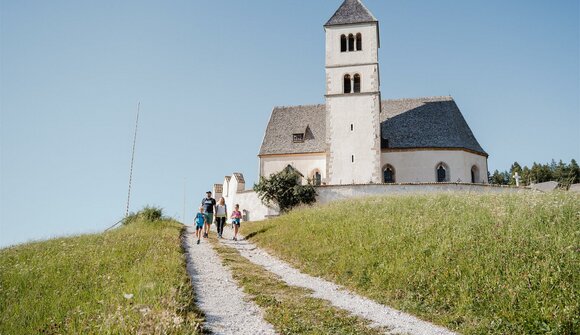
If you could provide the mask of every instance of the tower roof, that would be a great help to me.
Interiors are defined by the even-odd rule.
[[[372,22],[376,22],[378,21],[370,11],[362,4],[360,0],[345,0],[343,3],[325,25],[326,26],[340,25]]]

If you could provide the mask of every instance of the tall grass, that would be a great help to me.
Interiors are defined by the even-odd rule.
[[[18,246],[0,250],[0,334],[168,334],[197,333],[200,321],[200,313],[193,308],[193,292],[185,269],[184,258],[180,245],[181,224],[168,220],[161,220],[153,222],[140,221],[103,234],[64,238]]]
[[[254,241],[308,273],[335,281],[373,299],[467,334],[580,334],[580,269],[579,265],[580,239],[580,196],[566,193],[544,194],[527,194],[512,195],[448,195],[397,196],[340,202],[320,207],[298,210],[276,219],[246,225],[243,231]]]

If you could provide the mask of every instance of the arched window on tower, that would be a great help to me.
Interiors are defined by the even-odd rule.
[[[471,169],[471,183],[479,183],[479,170],[477,166],[475,165],[473,165]]]
[[[361,89],[361,79],[359,74],[355,74],[354,77],[354,93],[360,93]]]
[[[357,51],[361,51],[362,49],[362,37],[361,33],[357,33],[356,36],[356,49]]]
[[[349,34],[348,39],[348,51],[354,51],[355,45],[355,38],[353,34]]]
[[[349,74],[346,74],[344,77],[344,93],[351,93],[352,89],[351,88],[351,78]]]
[[[439,163],[436,168],[436,172],[437,182],[445,182],[449,181],[449,170],[448,166],[444,163]]]
[[[341,35],[341,52],[346,52],[347,50],[347,39],[346,35],[342,34],[344,35]]]
[[[386,165],[383,170],[383,182],[386,183],[395,183],[395,172],[394,168],[390,165]]]

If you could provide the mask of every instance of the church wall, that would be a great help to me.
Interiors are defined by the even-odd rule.
[[[381,180],[379,175],[380,165],[379,120],[379,94],[356,94],[339,96],[327,98],[327,140],[329,144],[329,184],[342,184],[380,182]]]
[[[312,178],[316,170],[321,174],[323,183],[326,182],[326,153],[321,153],[319,154],[300,154],[286,155],[264,156],[260,158],[260,175],[268,178],[271,174],[279,172],[289,165],[291,165],[301,173],[303,174],[305,178]],[[303,182],[307,182],[304,179]]]
[[[349,64],[378,63],[378,52],[377,54],[378,44],[377,26],[374,22],[368,24],[364,24],[337,26],[330,28],[326,28],[326,66],[329,67],[340,65]],[[341,42],[340,38],[342,34],[347,36],[352,33],[354,35],[361,32],[362,38],[362,51],[357,51],[341,52]]]
[[[401,151],[383,152],[381,156],[381,176],[382,170],[388,163],[395,169],[395,183],[437,182],[436,167],[441,162],[448,166],[448,182],[456,182],[471,183],[471,170],[473,165],[477,166],[478,174],[476,182],[481,183],[487,183],[487,158],[483,156],[461,150],[412,150],[408,151]]]

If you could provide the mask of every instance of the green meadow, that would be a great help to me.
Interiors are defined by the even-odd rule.
[[[181,224],[170,220],[145,221],[137,220],[130,224],[106,233],[58,239],[21,245],[0,250],[0,334],[196,334],[200,331],[201,313],[195,309],[193,292],[185,266],[185,259],[180,245]]]
[[[580,334],[580,196],[569,193],[538,194],[530,193],[496,195],[458,194],[395,196],[352,200],[299,209],[275,219],[243,225],[243,233],[256,243],[305,272],[340,284],[372,299],[466,334]]]

